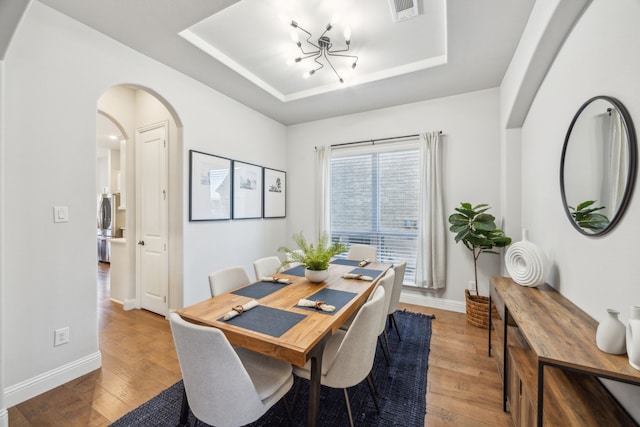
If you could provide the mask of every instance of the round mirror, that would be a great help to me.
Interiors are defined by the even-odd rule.
[[[569,127],[564,143],[561,161],[560,174],[561,195],[565,211],[572,225],[581,233],[592,236],[603,235],[612,229],[621,217],[630,198],[635,179],[636,169],[636,137],[631,119],[625,107],[617,99],[606,96],[596,96],[584,103],[576,113]]]

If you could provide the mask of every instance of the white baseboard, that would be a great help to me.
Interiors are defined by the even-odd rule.
[[[8,427],[8,412],[6,409],[2,409],[1,411],[0,409],[0,427]]]
[[[5,388],[4,391],[5,403],[8,408],[16,405],[88,373],[101,367],[101,353],[97,352],[85,357],[34,377],[22,382]]]
[[[425,307],[435,308],[454,312],[465,313],[466,309],[465,301],[449,300],[451,299],[434,298],[433,296],[426,294],[422,291],[403,288],[400,299],[400,301],[404,303],[417,305]]]

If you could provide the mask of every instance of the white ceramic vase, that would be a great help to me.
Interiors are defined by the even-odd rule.
[[[640,306],[631,306],[629,321],[626,331],[626,346],[630,365],[635,369],[640,370]]]
[[[321,283],[325,281],[326,281],[329,276],[329,271],[327,270],[310,270],[306,268],[305,271],[305,276],[310,282],[315,283]]]
[[[618,319],[619,311],[612,309],[607,309],[608,316],[598,325],[596,332],[596,343],[599,349],[606,353],[615,354],[624,354],[626,351],[626,326]]]
[[[511,245],[507,250],[505,258],[505,265],[508,273],[515,282],[523,286],[534,287],[544,284],[547,278],[550,268],[550,263],[547,257],[541,248],[528,240],[528,229],[522,229],[522,240]]]

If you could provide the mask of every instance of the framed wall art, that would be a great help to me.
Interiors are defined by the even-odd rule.
[[[263,179],[264,185],[263,204],[263,214],[264,218],[284,218],[286,215],[286,172],[267,168],[265,166]]]
[[[189,221],[226,220],[231,219],[232,183],[232,160],[225,158],[201,152],[190,150],[190,180],[189,197],[190,201],[189,212]]]
[[[234,219],[239,219],[262,218],[262,200],[263,180],[262,167],[244,162],[233,160],[233,206],[232,215]]]

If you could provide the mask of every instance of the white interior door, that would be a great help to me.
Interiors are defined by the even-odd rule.
[[[136,135],[137,193],[136,198],[138,241],[138,288],[140,292],[140,307],[162,315],[167,315],[169,283],[168,276],[168,218],[167,171],[168,167],[167,146],[167,122],[138,129]]]

